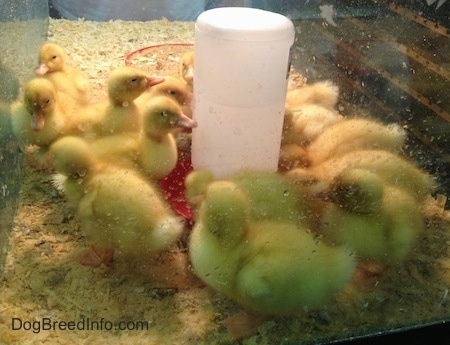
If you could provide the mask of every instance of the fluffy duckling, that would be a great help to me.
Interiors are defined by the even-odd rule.
[[[416,198],[406,191],[385,183],[376,173],[365,169],[346,169],[333,179],[329,189],[323,194],[332,204],[327,206],[322,216],[321,229],[326,239],[334,244],[345,245],[351,248],[362,258],[389,263],[400,262],[406,258],[416,243],[418,234],[424,229],[424,224]]]
[[[286,222],[269,220],[263,221],[251,221],[252,203],[248,199],[246,193],[234,183],[229,181],[215,181],[207,187],[204,199],[201,205],[198,218],[191,233],[189,241],[189,254],[194,273],[212,288],[224,294],[252,312],[271,315],[285,315],[300,312],[306,308],[317,307],[326,301],[331,295],[344,287],[350,281],[355,265],[353,259],[343,248],[327,246],[315,240],[305,229]]]
[[[125,168],[98,160],[87,142],[82,138],[71,136],[66,136],[53,143],[50,149],[50,157],[56,170],[67,177],[64,182],[63,189],[69,203],[75,207],[81,223],[82,230],[103,248],[111,247],[125,253],[136,255],[147,255],[167,249],[171,245],[177,240],[183,229],[183,223],[172,212],[154,185],[133,169]]]
[[[332,110],[334,109],[338,101],[339,91],[338,87],[330,81],[327,80],[314,83],[315,84],[308,84],[292,89],[288,90],[285,103],[286,110],[291,111],[295,111],[300,106],[306,104],[313,104],[322,106],[327,109]]]
[[[340,121],[326,128],[307,148],[309,159],[312,165],[316,165],[330,158],[334,158],[354,150],[373,149],[387,150],[394,153],[399,153],[404,145],[406,134],[403,128],[397,124],[392,124],[386,125],[373,120],[358,118],[349,118]]]
[[[44,42],[39,49],[39,65],[36,70],[36,74],[50,80],[55,86],[58,92],[63,92],[74,98],[80,105],[84,105],[88,104],[90,96],[89,83],[87,78],[73,66],[68,61],[67,55],[62,47],[58,44],[51,42]]]
[[[110,72],[107,83],[108,94],[109,98],[109,104],[103,115],[100,131],[100,135],[109,135],[127,132],[138,132],[141,128],[141,115],[138,107],[134,101],[147,90],[152,87],[163,82],[165,78],[157,77],[150,77],[143,71],[137,68],[130,66],[123,66],[117,68]]]
[[[290,180],[280,174],[260,171],[243,171],[237,172],[230,176],[225,180],[233,183],[245,193],[252,207],[249,211],[249,215],[253,221],[277,221],[290,222],[296,225],[300,225],[306,224],[309,211],[307,204],[305,204],[303,196],[293,184]],[[199,206],[209,185],[219,181],[213,181],[213,176],[209,171],[203,170],[195,170],[188,175],[185,180],[187,200],[195,211]]]
[[[292,169],[284,175],[289,178],[295,183],[296,180],[304,181],[308,179],[314,181],[328,185],[337,176],[347,169],[352,169],[357,168],[369,170],[375,173],[386,183],[406,191],[419,199],[431,193],[435,187],[435,183],[432,177],[424,171],[417,167],[414,163],[391,152],[384,150],[355,150],[347,153],[339,157],[329,159],[320,164],[308,169],[298,168]]]
[[[298,106],[295,110],[290,110],[286,109],[284,119],[282,137],[282,144],[296,144],[305,147],[319,136],[327,128],[337,123],[344,118],[336,111],[317,104],[310,104],[306,103]]]
[[[68,121],[67,114],[62,110],[58,101],[58,95],[53,84],[49,80],[42,78],[33,78],[24,84],[24,92],[23,101],[15,103],[12,107],[12,114],[11,118],[12,128],[15,135],[23,148],[27,145],[31,144],[43,147],[47,147],[54,141],[61,136],[66,133]]]
[[[197,126],[197,122],[185,115],[178,103],[172,99],[166,96],[153,96],[146,104],[143,108],[143,122],[139,150],[139,163],[144,173],[154,179],[160,179],[166,176],[175,168],[178,158],[178,150],[174,135],[174,131],[180,128],[185,129],[191,129]]]
[[[136,101],[140,106],[145,105],[146,102],[153,97],[160,96],[166,96],[170,97],[176,101],[182,108],[184,114],[192,118],[191,104],[193,97],[192,93],[184,82],[180,78],[173,76],[164,76],[164,81],[148,90],[148,92],[142,94]]]
[[[89,140],[90,146],[92,150],[101,160],[139,170],[147,176],[154,180],[163,178],[169,174],[174,168],[177,162],[178,156],[178,151],[173,132],[178,128],[190,128],[195,127],[197,123],[183,114],[181,108],[175,101],[168,97],[160,96],[151,99],[139,110],[142,117],[142,127],[138,134],[130,131],[111,135],[102,136]]]
[[[136,133],[140,132],[142,121],[139,107],[135,103],[135,99],[149,88],[162,82],[165,78],[148,76],[145,72],[137,68],[130,66],[124,66],[113,69],[109,74],[107,84],[108,101],[88,105],[79,109],[71,119],[71,134],[84,136],[89,139],[131,132]]]
[[[190,89],[191,92],[193,88],[194,70],[194,50],[190,50],[181,55],[180,60],[181,64],[180,65],[180,74],[181,76],[185,81],[188,85]]]

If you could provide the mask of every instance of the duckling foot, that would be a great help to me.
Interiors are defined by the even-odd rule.
[[[265,320],[264,316],[259,316],[242,311],[234,315],[228,317],[220,322],[226,329],[228,334],[233,341],[243,339],[249,337],[253,335],[257,332],[259,327]]]
[[[83,265],[93,267],[98,267],[103,264],[108,267],[112,266],[113,259],[114,249],[110,248],[104,248],[98,247],[94,245],[91,245],[87,248],[82,250],[76,254],[76,260]]]

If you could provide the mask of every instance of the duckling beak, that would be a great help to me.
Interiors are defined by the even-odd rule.
[[[161,83],[165,81],[165,78],[163,77],[154,76],[150,76],[146,78],[147,80],[147,88],[149,88],[156,85]]]
[[[192,67],[190,67],[186,73],[185,75],[185,79],[189,84],[193,84],[194,72],[194,68]]]
[[[43,63],[41,64],[40,64],[38,68],[35,71],[36,74],[39,75],[45,75],[49,70],[49,66],[48,68],[47,64]]]
[[[185,128],[194,128],[198,126],[198,122],[190,118],[186,115],[182,113],[180,116],[180,117],[177,122],[177,126]]]
[[[32,115],[31,124],[31,128],[35,131],[39,131],[43,128],[45,123],[45,119],[44,115],[42,111],[37,111],[39,112],[34,112]]]

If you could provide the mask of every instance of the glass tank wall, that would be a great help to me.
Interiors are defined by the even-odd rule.
[[[0,344],[76,343],[115,344],[326,344],[395,333],[407,334],[423,326],[450,322],[450,213],[447,198],[450,192],[450,80],[450,5],[449,1],[329,0],[176,0],[85,1],[65,0],[0,1],[1,52],[0,59]],[[295,32],[294,43],[280,64],[284,79],[287,65],[285,113],[277,113],[284,126],[279,130],[280,154],[278,172],[247,171],[218,177],[191,163],[191,140],[202,133],[202,118],[198,114],[203,78],[221,75],[217,89],[256,93],[267,85],[257,85],[254,90],[243,90],[244,83],[227,85],[232,71],[199,71],[203,66],[195,64],[198,15],[225,7],[244,7],[265,10],[288,17]],[[218,69],[250,60],[251,48],[227,50],[225,46],[215,45]],[[241,123],[229,123],[225,117],[220,125],[233,127],[233,136],[258,127],[258,121],[249,121],[243,106]],[[258,56],[239,75],[257,79],[253,67],[265,74],[266,60]],[[243,24],[238,21],[211,24],[233,29]],[[221,107],[210,107],[207,116],[218,116]],[[52,70],[52,61],[61,58],[63,67]],[[224,149],[231,147],[231,137],[223,140]],[[243,29],[254,27],[250,15]]]
[[[2,0],[0,3],[1,7],[0,16],[0,26],[1,30],[0,43],[2,50],[0,54],[0,165],[0,182],[1,186],[0,199],[0,276],[2,275],[4,262],[7,252],[7,246],[14,215],[19,190],[21,182],[21,169],[22,157],[16,139],[13,134],[9,119],[11,104],[18,99],[21,85],[30,75],[30,71],[36,62],[36,58],[32,55],[46,36],[48,25],[48,5],[46,1],[33,0],[22,1]]]

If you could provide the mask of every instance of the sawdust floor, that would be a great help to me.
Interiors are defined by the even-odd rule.
[[[242,310],[232,302],[202,284],[191,272],[187,256],[186,241],[189,229],[174,249],[155,258],[131,259],[117,254],[113,267],[90,268],[80,265],[73,259],[76,253],[90,245],[79,229],[77,218],[62,196],[53,188],[51,172],[37,167],[28,151],[24,156],[23,178],[18,208],[11,234],[4,276],[0,284],[0,344],[209,344],[270,344],[317,343],[425,323],[450,317],[450,304],[447,297],[450,284],[450,216],[435,199],[430,198],[424,211],[427,219],[427,226],[409,260],[403,264],[386,269],[383,275],[370,277],[362,287],[350,286],[321,308],[302,312],[297,316],[266,319],[258,323],[253,333],[244,339],[234,342],[222,321]],[[170,23],[166,21],[143,23],[90,23],[82,21],[74,22],[50,20],[49,38],[58,42],[77,40],[77,46],[68,45],[68,52],[91,79],[95,90],[93,97],[102,97],[105,74],[114,65],[121,65],[127,53],[149,45],[164,42],[191,42],[193,35],[193,23]],[[80,329],[61,329],[61,323],[76,323],[84,319],[98,329],[102,324],[103,330],[86,329],[87,325],[77,324]],[[174,63],[170,72],[176,73],[177,54],[164,51],[165,59],[156,55],[150,58]],[[46,330],[31,327],[41,325],[46,320],[59,323],[59,327]],[[135,330],[104,329],[121,323]],[[88,58],[88,46],[95,47],[96,56]],[[144,62],[158,73],[158,63]],[[113,39],[104,41],[109,29]],[[104,47],[114,51],[100,53]],[[15,331],[21,321],[24,328]]]

